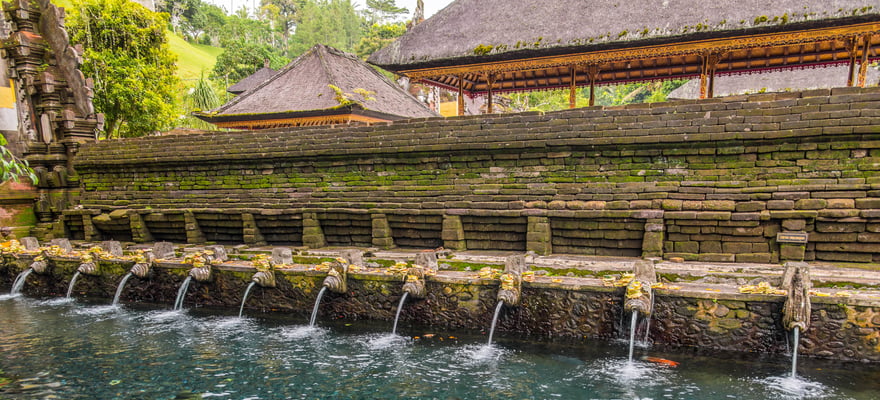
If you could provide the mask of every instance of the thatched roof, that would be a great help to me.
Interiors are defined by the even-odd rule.
[[[227,92],[238,95],[257,86],[273,76],[277,71],[274,70],[268,67],[263,67],[252,74],[242,79],[238,82],[227,89]]]
[[[846,78],[849,66],[843,65],[821,68],[787,71],[778,71],[756,74],[719,76],[715,78],[714,91],[716,97],[750,93],[792,91],[841,87],[846,86]],[[700,94],[699,79],[689,81],[669,94],[668,99],[698,99]],[[875,68],[868,68],[868,84],[876,84],[880,78],[880,72]]]
[[[321,114],[322,110],[334,115],[344,108],[386,120],[439,116],[379,72],[353,55],[322,45],[317,45],[291,62],[267,80],[212,112],[195,114],[199,118],[209,122],[233,120],[239,118],[247,120],[293,118],[303,115],[312,117]],[[345,93],[350,94],[349,99],[361,104],[353,107],[341,105],[330,85],[336,86]],[[368,100],[356,92],[358,88],[372,92]]]
[[[457,0],[422,23],[417,25],[396,41],[371,56],[369,62],[394,71],[562,54],[613,48],[621,48],[668,41],[678,42],[734,35],[792,30],[818,26],[837,26],[843,21],[880,21],[880,4],[875,0],[739,0],[735,1],[713,0],[635,0],[551,1],[521,0]]]

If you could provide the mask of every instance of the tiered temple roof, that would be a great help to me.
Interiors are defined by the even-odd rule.
[[[317,45],[286,66],[269,79],[217,109],[210,112],[194,114],[199,118],[223,128],[256,129],[297,126],[356,123],[371,123],[423,117],[439,116],[379,72],[353,55],[322,45]],[[333,87],[338,88],[347,99],[340,99]],[[371,92],[366,98],[363,91]]]
[[[851,85],[864,85],[866,65],[880,57],[876,49],[880,41],[880,5],[874,0],[751,0],[729,1],[705,0],[604,0],[568,2],[524,0],[457,0],[429,19],[417,25],[395,42],[371,56],[369,62],[406,76],[473,96],[495,92],[571,88],[628,82],[693,77],[701,77],[701,97],[711,97],[713,78],[716,74],[735,74],[840,64],[848,66],[849,76],[841,79]]]

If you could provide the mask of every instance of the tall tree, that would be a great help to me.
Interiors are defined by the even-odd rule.
[[[355,54],[362,58],[366,59],[370,55],[392,42],[398,37],[406,33],[406,24],[402,23],[373,24],[365,35],[361,39],[355,47]]]
[[[358,14],[351,0],[308,0],[303,6],[295,34],[291,42],[290,51],[288,55],[292,58],[302,54],[316,44],[325,44],[350,53],[361,39],[364,21]]]
[[[408,9],[397,6],[395,0],[366,0],[366,11],[368,23],[373,24],[387,22],[408,13]]]
[[[228,79],[229,83],[232,84],[256,72],[259,68],[263,67],[266,60],[270,60],[270,67],[277,69],[284,66],[287,62],[285,58],[278,54],[277,50],[270,46],[257,44],[245,41],[238,41],[234,42],[227,42],[224,46],[224,51],[217,59],[215,64],[213,73],[215,77]]]
[[[83,72],[88,76],[95,77],[95,95],[94,102],[97,110],[105,115],[105,137],[110,138],[142,136],[170,126],[175,116],[175,90],[179,82],[176,76],[175,58],[169,50],[166,37],[167,15],[153,12],[138,4],[125,0],[75,0],[67,26],[71,36],[71,43],[84,45]]]

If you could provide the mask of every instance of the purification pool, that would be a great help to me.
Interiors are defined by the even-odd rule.
[[[0,399],[472,399],[880,399],[880,365],[844,364],[802,359],[798,379],[789,378],[789,359],[777,356],[763,357],[733,353],[705,355],[689,351],[670,353],[644,346],[637,348],[634,362],[628,362],[628,341],[575,343],[531,342],[496,334],[493,346],[486,345],[486,334],[437,331],[401,323],[397,335],[390,335],[391,323],[318,320],[318,327],[308,328],[307,315],[266,314],[237,318],[237,310],[182,310],[152,309],[139,305],[111,306],[64,299],[40,300],[2,295],[0,305]],[[676,367],[661,362],[642,360],[647,356],[677,361]]]

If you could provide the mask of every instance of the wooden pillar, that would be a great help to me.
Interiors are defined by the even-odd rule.
[[[569,104],[569,108],[571,109],[576,107],[576,96],[577,84],[576,79],[577,81],[576,65],[572,65],[570,68],[570,83]]]
[[[847,87],[853,87],[855,82],[854,78],[857,60],[858,39],[854,37],[846,40],[848,50],[849,60],[849,65],[847,79]]]
[[[871,41],[872,35],[864,35],[863,38],[864,42],[858,75],[858,87],[865,87],[867,78],[867,71]]]
[[[589,106],[595,106],[595,84],[597,80],[599,72],[599,69],[597,65],[590,65],[587,70],[588,78],[590,86],[590,91]]]
[[[458,115],[461,116],[465,114],[464,91],[464,80],[463,75],[458,75]]]
[[[487,114],[491,114],[494,113],[493,102],[493,88],[496,78],[493,73],[486,74],[487,88]]]
[[[712,98],[714,94],[714,83],[715,71],[720,57],[716,54],[705,54],[702,58],[702,63],[700,79],[700,99]]]

